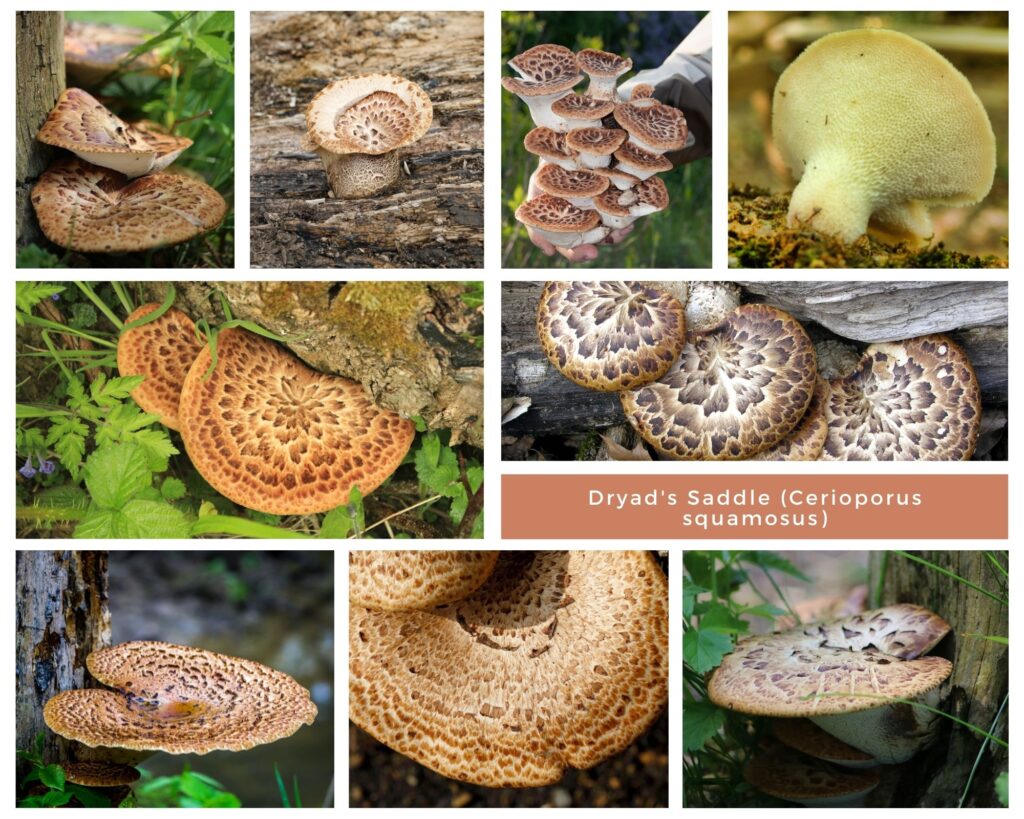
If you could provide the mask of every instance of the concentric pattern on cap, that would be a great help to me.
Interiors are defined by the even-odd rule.
[[[516,219],[529,226],[551,231],[570,233],[584,232],[594,229],[600,222],[600,216],[596,211],[580,209],[563,199],[546,194],[523,202],[516,211]]]
[[[732,312],[720,326],[704,334],[691,334],[675,364],[658,381],[620,394],[624,412],[643,438],[665,456],[678,459],[744,459],[777,445],[799,423],[810,401],[816,375],[813,346],[802,326],[788,313],[763,305],[743,305]]]
[[[85,149],[98,153],[144,153],[152,150],[141,133],[110,111],[86,91],[76,88],[67,88],[61,95],[37,134],[37,139],[42,142],[72,151]]]
[[[595,390],[616,391],[633,387],[655,380],[666,372],[680,353],[685,337],[682,304],[672,296],[639,282],[573,282],[556,281],[546,283],[538,306],[537,327],[540,343],[550,362],[565,376],[577,384]]]
[[[538,126],[529,131],[524,138],[524,146],[527,151],[546,159],[557,160],[573,160],[577,154],[567,147],[566,134],[560,133],[543,126]]]
[[[402,610],[425,609],[463,599],[478,589],[491,574],[499,553],[495,551],[452,551],[424,550],[363,550],[349,552],[349,604],[380,610]]]
[[[821,457],[825,460],[969,460],[973,454],[980,428],[981,414],[980,390],[972,365],[963,350],[945,335],[931,335],[900,342],[874,344],[867,349],[853,373],[830,382],[832,393],[826,407],[828,434]]]
[[[571,120],[598,120],[612,113],[615,108],[615,103],[610,101],[596,99],[588,95],[574,94],[569,94],[552,103],[551,110],[555,115]]]
[[[544,96],[568,91],[583,79],[576,61],[576,57],[570,49],[552,44],[540,44],[511,59],[508,63],[520,76],[516,77],[502,77],[502,84],[505,89],[522,97]]]
[[[179,414],[183,441],[192,463],[217,491],[241,506],[273,514],[305,514],[328,511],[348,501],[351,488],[356,485],[364,497],[375,489],[400,465],[414,438],[414,425],[393,412],[377,408],[361,385],[346,378],[315,372],[277,343],[242,329],[230,329],[217,334],[218,365],[208,380],[204,377],[211,363],[209,346],[204,348],[194,362],[183,385]]]
[[[740,641],[713,673],[708,684],[709,699],[717,705],[750,714],[783,717],[804,717],[856,712],[881,707],[886,698],[914,698],[936,687],[950,675],[952,666],[947,659],[925,655],[948,631],[950,626],[938,616],[920,606],[901,604],[825,623]]]
[[[632,66],[632,60],[616,54],[589,48],[579,51],[576,56],[578,64],[582,70],[592,77],[606,77],[615,78],[630,70]]]
[[[61,764],[65,774],[66,781],[84,786],[106,788],[132,784],[140,778],[140,772],[132,766],[105,762],[83,761],[85,762],[66,762]]]
[[[609,179],[593,173],[586,169],[574,170],[567,170],[558,165],[546,164],[536,174],[534,180],[538,188],[545,193],[555,197],[565,198],[576,197],[586,198],[598,195],[607,189],[610,184]]]
[[[828,426],[825,414],[825,408],[830,391],[828,383],[819,376],[816,380],[811,400],[803,417],[794,429],[777,445],[754,456],[753,460],[788,461],[813,461],[818,459],[821,454],[826,438]]]
[[[627,136],[626,132],[620,129],[596,128],[580,128],[571,131],[565,135],[565,144],[572,150],[601,155],[613,154],[623,143]]]
[[[203,348],[202,343],[197,339],[193,321],[182,311],[172,307],[152,322],[122,332],[118,339],[117,352],[118,369],[121,376],[143,375],[146,379],[131,392],[132,397],[144,411],[160,416],[161,423],[173,429],[179,429],[178,410],[182,387],[189,369]],[[137,308],[126,319],[126,325],[148,315],[161,306],[156,303],[148,303]]]
[[[808,719],[798,718],[776,718],[771,721],[772,734],[781,742],[787,746],[815,758],[840,763],[869,763],[874,759],[871,755],[859,750],[826,732]]]
[[[302,724],[312,724],[317,713],[308,691],[287,675],[259,663],[197,648],[157,642],[129,642],[91,653],[87,659],[87,668],[98,681],[116,690],[94,689],[65,691],[48,700],[44,708],[44,721],[56,733],[91,747],[112,747],[136,750],[203,754],[216,750],[245,750],[292,735]]]
[[[855,770],[831,765],[808,757],[780,746],[756,754],[744,768],[744,777],[748,783],[758,790],[781,799],[810,804],[820,802],[824,806],[828,801],[854,797],[871,791],[880,783],[879,773],[873,769]]]
[[[389,74],[364,74],[347,77],[330,83],[314,96],[306,110],[307,135],[314,145],[334,154],[359,154],[380,155],[417,141],[428,131],[433,119],[433,108],[429,97],[419,86],[400,76]]]
[[[655,153],[641,149],[632,142],[625,142],[614,154],[615,158],[628,169],[635,168],[650,172],[664,172],[672,169],[672,163],[663,154]]]
[[[349,608],[350,719],[390,747],[447,777],[492,787],[531,787],[557,782],[567,767],[588,768],[625,748],[656,719],[667,701],[668,647],[667,580],[649,553],[620,551],[503,552],[490,578],[472,597],[432,611],[377,612],[355,606]]]
[[[685,145],[688,133],[686,119],[682,112],[672,106],[659,103],[642,105],[627,103],[620,103],[615,107],[614,114],[616,121],[633,137],[654,149],[661,151],[677,150]]]
[[[122,174],[75,159],[59,161],[48,168],[33,188],[31,198],[41,229],[48,239],[63,247],[82,252],[127,253],[180,243],[216,227],[225,216],[227,204],[214,189],[202,182],[180,174],[155,173],[128,181]]]

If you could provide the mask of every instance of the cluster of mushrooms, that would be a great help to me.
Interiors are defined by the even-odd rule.
[[[130,393],[137,404],[172,429],[178,430],[193,465],[210,485],[230,500],[250,509],[277,515],[297,515],[325,512],[347,502],[354,486],[365,496],[385,481],[402,462],[416,433],[413,423],[375,405],[361,384],[346,378],[314,371],[280,345],[242,327],[223,330],[216,335],[216,366],[211,369],[213,353],[188,315],[172,306],[148,322],[123,330],[117,344],[118,369],[122,376],[143,375],[145,380]],[[144,304],[128,315],[127,324],[142,320],[161,307],[155,303]]]
[[[165,171],[193,141],[165,132],[152,121],[125,122],[84,89],[71,86],[63,92],[35,137],[38,141],[70,152],[75,156],[56,160],[41,176],[31,191],[31,200],[42,232],[49,240],[62,247],[79,252],[115,254],[143,251],[187,241],[218,226],[227,211],[227,204],[216,190],[185,172]],[[99,84],[120,67],[118,56],[130,54],[139,35],[99,26],[70,27],[65,37],[69,76]],[[140,69],[150,65],[155,58],[142,59]]]
[[[630,745],[659,716],[667,701],[668,661],[667,579],[651,553],[639,551],[423,551],[352,551],[349,558],[349,710],[351,721],[391,748],[448,777],[490,787],[535,787],[559,782],[567,768],[589,768]]]
[[[715,705],[746,714],[770,717],[771,735],[745,766],[744,776],[750,785],[771,796],[809,806],[856,806],[880,783],[880,766],[904,763],[936,739],[936,713],[895,699],[914,701],[933,708],[939,703],[939,687],[952,673],[952,664],[945,658],[927,655],[951,629],[940,616],[919,605],[898,604],[825,622],[741,640],[708,679],[708,697]]]
[[[291,736],[303,725],[312,725],[318,712],[307,690],[288,675],[256,662],[198,648],[151,641],[134,641],[94,651],[85,660],[91,677],[106,687],[62,691],[44,704],[44,722],[55,733],[79,744],[75,748],[76,761],[63,763],[67,781],[91,787],[112,788],[129,785],[140,777],[134,765],[156,752],[205,754],[215,750],[240,751]]]
[[[815,345],[797,319],[780,309],[764,304],[740,304],[740,289],[725,282],[596,282],[556,281],[546,283],[537,308],[537,332],[548,361],[567,379],[589,389],[618,392],[626,417],[641,436],[662,458],[688,460],[969,460],[973,454],[980,428],[981,402],[977,378],[964,350],[943,334],[869,345],[861,355],[831,341]]]
[[[576,53],[560,45],[540,44],[511,59],[508,63],[520,76],[502,78],[503,87],[528,104],[535,127],[524,138],[524,149],[538,156],[541,163],[533,181],[542,194],[520,204],[515,217],[555,246],[565,248],[598,243],[614,231],[629,226],[640,217],[667,209],[669,202],[667,188],[656,174],[673,168],[665,153],[685,147],[689,135],[684,113],[653,98],[654,87],[640,83],[633,88],[629,100],[619,98],[616,89],[617,79],[632,68],[632,59],[590,48]],[[586,73],[591,82],[585,95],[573,92]]]
[[[303,149],[315,152],[323,161],[332,197],[348,199],[367,197],[385,190],[399,179],[401,172],[399,149],[418,141],[429,129],[433,118],[433,108],[430,98],[419,86],[402,77],[390,74],[364,74],[344,78],[330,83],[313,98],[306,110],[307,131],[301,141]]]

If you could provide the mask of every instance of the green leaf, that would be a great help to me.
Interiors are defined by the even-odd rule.
[[[737,634],[746,632],[749,627],[747,623],[737,617],[725,606],[721,604],[714,604],[704,615],[700,620],[699,626],[700,630],[714,631],[725,634]]]
[[[47,433],[46,445],[52,447],[61,463],[69,473],[74,481],[78,481],[81,475],[81,468],[84,456],[89,428],[79,419],[73,416],[58,418],[50,427]]]
[[[709,553],[693,551],[684,553],[684,566],[694,583],[705,588],[710,592],[713,575],[714,559]]]
[[[1008,772],[1004,771],[996,777],[995,788],[997,797],[1002,807],[1009,807],[1009,787]]]
[[[232,58],[232,49],[230,43],[218,37],[205,34],[200,34],[195,38],[194,43],[201,52],[220,66],[228,70],[231,70]]]
[[[695,628],[686,632],[683,637],[684,659],[698,674],[702,674],[718,666],[725,655],[731,652],[733,645],[731,637],[727,634],[714,631],[705,631],[699,628]]]
[[[63,791],[65,783],[65,773],[62,767],[56,764],[49,764],[40,769],[40,781],[49,788],[58,791]]]
[[[786,614],[785,610],[770,604],[760,604],[755,606],[743,607],[740,609],[740,613],[745,616],[749,615],[772,620],[782,615]]]
[[[152,428],[137,431],[130,435],[130,441],[142,447],[147,457],[149,468],[155,472],[163,472],[167,470],[170,456],[180,453],[178,449],[174,446],[166,430],[162,428]]]
[[[709,590],[692,582],[688,576],[684,574],[683,581],[683,615],[685,619],[689,619],[693,615],[696,598],[701,594],[708,593]]]
[[[343,505],[330,510],[324,517],[319,532],[319,538],[342,539],[349,537],[352,526],[352,519],[347,510],[347,506]]]
[[[111,803],[109,799],[101,793],[91,788],[82,786],[72,783],[67,783],[66,790],[76,798],[84,807],[91,808],[104,808],[111,807]]]
[[[45,807],[42,796],[30,796],[18,802],[18,807],[23,808],[34,808]]]
[[[101,372],[90,385],[90,396],[97,405],[107,407],[115,403],[129,398],[131,392],[143,383],[145,377],[140,375],[110,378],[109,382]]]
[[[153,475],[144,448],[137,443],[122,443],[102,446],[93,452],[87,459],[84,471],[86,485],[91,497],[99,508],[111,510],[121,509],[134,496],[151,484]]]
[[[161,483],[160,490],[161,495],[167,500],[171,501],[180,499],[184,497],[186,493],[186,488],[184,482],[176,478],[168,477]]]
[[[22,404],[16,404],[16,419],[28,419],[67,416],[71,414],[68,410],[57,407],[50,407]]]
[[[724,711],[708,701],[689,700],[685,703],[683,714],[683,746],[684,752],[691,753],[700,749],[710,737],[716,734],[724,723],[726,716]]]
[[[767,551],[746,551],[742,554],[743,559],[766,570],[773,569],[808,583],[812,581],[788,560],[773,552]]]
[[[234,15],[232,12],[218,11],[212,13],[202,21],[199,27],[199,31],[204,33],[223,32],[232,32],[234,29]]]
[[[72,537],[81,539],[86,538],[106,539],[117,538],[135,539],[144,538],[168,538],[185,539],[191,535],[190,522],[184,513],[163,501],[141,500],[130,500],[122,509],[91,510],[75,529]]]
[[[66,288],[62,286],[36,282],[16,281],[16,306],[18,310],[28,313],[40,302],[53,296],[64,292]]]

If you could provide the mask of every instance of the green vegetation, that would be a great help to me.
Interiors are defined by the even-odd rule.
[[[31,767],[19,784],[18,808],[36,807],[41,808],[49,808],[69,806],[92,807],[113,807],[109,795],[102,790],[67,782],[63,768],[57,764],[46,764],[42,757],[45,735],[39,732],[31,750],[17,750],[16,755],[30,763]]]
[[[218,808],[239,808],[243,805],[237,796],[225,790],[223,785],[213,778],[192,770],[186,765],[180,775],[155,777],[145,769],[141,769],[142,776],[140,782],[133,787],[139,807]]]

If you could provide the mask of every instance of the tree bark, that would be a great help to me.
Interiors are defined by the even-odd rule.
[[[951,632],[931,653],[946,657],[953,662],[953,673],[943,686],[940,709],[1008,741],[1008,712],[1004,710],[998,721],[994,722],[1008,690],[1009,646],[986,640],[982,636],[1008,637],[1008,607],[938,572],[893,554],[884,576],[882,601],[889,604],[907,602],[924,605],[950,622]],[[892,790],[892,806],[957,807],[984,738],[948,720],[940,717],[942,727],[937,744],[899,769],[900,779]],[[913,553],[983,588],[1007,596],[1007,581],[980,551],[946,551]],[[964,807],[997,807],[994,786],[996,776],[1008,768],[1008,751],[990,742],[981,755]],[[996,552],[995,557],[1004,567],[1008,567],[1008,552]]]
[[[84,662],[92,651],[108,646],[111,639],[108,599],[107,552],[53,551],[19,550],[16,556],[16,745],[19,750],[30,750],[38,733],[45,733],[43,757],[47,763],[67,761],[72,755],[71,743],[48,730],[43,720],[43,705],[60,691],[84,687],[89,676]]]
[[[18,247],[34,242],[41,237],[30,201],[31,187],[49,163],[52,153],[50,148],[36,141],[35,136],[66,86],[63,44],[64,21],[62,12],[17,12],[16,25],[16,230]]]
[[[254,13],[252,26],[251,177],[251,259],[254,267],[482,268],[483,264],[483,14],[478,12]],[[323,165],[318,156],[299,146],[306,127],[304,111],[310,99],[332,80],[364,73],[395,73],[420,85],[433,101],[434,121],[425,137],[402,151],[403,174],[390,190],[364,199],[338,200],[330,198]]]

